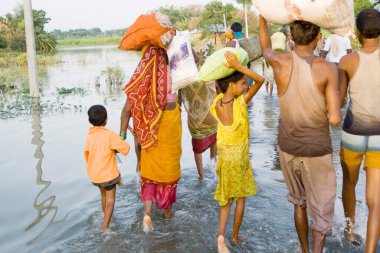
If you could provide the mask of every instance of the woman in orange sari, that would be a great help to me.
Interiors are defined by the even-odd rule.
[[[142,58],[129,82],[123,90],[127,95],[130,106],[135,131],[139,140],[141,147],[141,200],[144,206],[143,228],[144,232],[152,232],[154,228],[151,215],[151,210],[154,202],[159,209],[164,210],[164,217],[169,218],[173,217],[171,209],[176,200],[176,189],[181,175],[180,162],[180,158],[182,153],[181,146],[182,128],[180,110],[175,94],[171,94],[171,84],[170,73],[167,67],[167,56],[165,50],[152,46],[145,46],[142,51]],[[129,125],[124,123],[122,114],[122,126]],[[122,132],[127,129],[121,129]]]

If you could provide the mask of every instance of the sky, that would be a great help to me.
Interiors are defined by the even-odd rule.
[[[103,30],[107,30],[125,28],[132,24],[139,15],[146,13],[161,6],[184,6],[194,4],[206,4],[212,0],[31,0],[33,9],[44,10],[47,14],[46,16],[51,19],[45,28],[48,32],[55,29],[59,29],[65,31],[70,29],[83,28],[89,29],[97,27]],[[23,0],[0,0],[0,17],[7,13],[12,13],[18,3],[22,4]],[[232,3],[236,6],[239,7],[234,0],[220,0],[224,3]]]

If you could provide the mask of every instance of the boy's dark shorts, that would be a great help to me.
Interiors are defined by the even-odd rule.
[[[110,181],[102,183],[92,183],[93,185],[103,188],[107,191],[113,190],[120,181],[120,174],[118,177]]]

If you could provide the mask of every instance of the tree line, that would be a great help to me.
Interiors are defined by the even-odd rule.
[[[184,30],[197,31],[202,34],[202,39],[214,35],[216,39],[216,35],[224,33],[224,18],[228,27],[234,21],[244,24],[244,11],[237,9],[233,4],[224,4],[216,0],[203,5],[189,5],[185,7],[167,6],[161,7],[151,11],[159,11],[169,16],[175,28],[179,30]],[[122,36],[126,29],[119,29],[107,31],[103,31],[99,28],[85,29],[73,29],[68,31],[54,30],[50,33],[45,30],[45,26],[51,19],[46,16],[46,12],[42,10],[33,10],[33,18],[35,33],[36,47],[39,52],[54,52],[58,40],[85,38],[92,38],[118,36]],[[7,48],[17,51],[26,51],[24,20],[23,7],[20,5],[14,9],[14,14],[8,13],[4,17],[0,17],[0,48]],[[380,8],[380,0],[354,0],[355,15],[363,9],[368,8]],[[252,11],[248,11],[249,34],[257,31],[257,19]],[[251,4],[251,0],[236,0],[237,3],[250,8]]]
[[[8,13],[4,17],[0,17],[0,48],[9,48],[15,51],[26,51],[25,25],[24,18],[24,13],[22,5],[18,5],[15,9],[14,14]],[[41,52],[53,52],[57,44],[56,39],[52,35],[45,31],[45,25],[51,20],[46,16],[46,12],[42,10],[33,10],[32,12],[34,25],[35,37],[35,41],[36,49]]]

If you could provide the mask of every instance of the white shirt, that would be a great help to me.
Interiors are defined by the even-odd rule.
[[[332,34],[331,36],[326,39],[326,42],[323,51],[325,51],[329,52],[327,59],[331,62],[338,63],[343,56],[347,54],[347,49],[351,49],[351,45],[350,41],[348,37],[343,37],[336,34]],[[335,49],[334,51],[334,47],[336,47]]]

